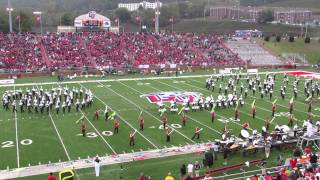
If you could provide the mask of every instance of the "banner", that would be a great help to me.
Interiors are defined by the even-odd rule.
[[[14,79],[3,79],[1,80],[0,81],[0,85],[14,84]]]

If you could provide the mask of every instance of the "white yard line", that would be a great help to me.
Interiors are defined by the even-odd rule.
[[[97,129],[87,117],[80,108],[79,110],[92,127],[104,142],[107,146],[107,147],[111,149],[111,150],[114,154],[118,154],[116,152],[112,147],[101,134]]]
[[[151,144],[154,148],[159,149],[157,145],[156,145],[147,138],[140,132],[135,128],[121,116],[108,105],[105,102],[95,95],[93,96],[106,106],[108,106],[109,109],[117,113],[117,117],[118,115],[121,121],[122,120],[124,122],[130,127],[134,130],[146,140]],[[88,89],[80,83],[79,84],[80,86],[85,88]]]
[[[102,85],[111,91],[124,99],[135,106],[141,110],[145,112],[161,123],[163,122],[158,118],[156,117],[152,114],[132,101],[129,99],[118,93],[110,88],[105,86],[101,83],[98,83]],[[175,131],[186,139],[193,143],[195,143],[195,141],[194,141],[179,131],[173,127],[169,125],[168,125],[171,129],[175,130]]]
[[[56,132],[62,146],[69,161],[71,160],[71,159],[64,143],[59,132],[53,119],[51,115],[51,113],[49,110],[49,116],[51,120],[51,122]]]
[[[15,134],[16,138],[15,136],[16,142],[16,149],[17,163],[17,167],[20,168],[20,160],[19,145],[18,133],[18,129],[17,114],[15,110],[14,114],[15,122]],[[14,93],[15,91],[15,84],[14,86]]]
[[[204,126],[218,134],[221,135],[222,133],[208,126],[193,118],[187,115],[186,115],[188,118],[197,123],[202,125],[203,126]],[[133,88],[129,86],[122,82],[118,82],[125,86],[137,92],[142,95],[144,94],[144,93]],[[158,89],[150,85],[147,85],[150,87],[156,90],[158,90]]]

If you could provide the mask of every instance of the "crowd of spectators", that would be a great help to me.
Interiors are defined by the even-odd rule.
[[[0,34],[0,69],[11,69],[21,70],[45,68],[50,69],[68,69],[85,66],[98,67],[139,67],[139,65],[157,65],[164,64],[168,65],[172,64],[200,66],[215,65],[243,65],[244,63],[238,56],[225,47],[223,37],[212,34],[202,34],[198,35],[191,33],[175,34],[126,33],[115,34],[108,32],[83,32],[81,33],[47,33],[42,36],[36,36],[30,33],[14,34]]]
[[[4,34],[0,31],[0,69],[4,69],[8,68],[13,71],[26,70],[31,70],[35,68],[42,68],[47,67],[43,60],[42,56],[40,43],[35,35],[29,33],[17,34]]]

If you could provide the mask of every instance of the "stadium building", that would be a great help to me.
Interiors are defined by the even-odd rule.
[[[157,3],[148,2],[146,1],[141,1],[143,2],[133,3],[120,3],[118,4],[118,8],[125,8],[129,11],[135,11],[139,9],[139,7],[141,7],[145,9],[156,9],[157,5]],[[160,1],[159,3],[159,7],[162,7],[162,3]]]

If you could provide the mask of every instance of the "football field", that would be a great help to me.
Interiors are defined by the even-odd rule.
[[[289,102],[293,95],[293,85],[294,76],[289,76],[285,101],[280,98],[280,87],[283,83],[284,76],[281,72],[276,76],[273,99],[268,96],[261,98],[258,90],[254,96],[250,90],[244,106],[240,108],[240,121],[234,121],[234,107],[228,108],[216,108],[217,119],[211,123],[210,110],[206,110],[187,113],[187,122],[185,127],[182,126],[180,115],[170,113],[167,106],[168,125],[174,130],[171,136],[171,143],[166,143],[166,133],[163,129],[158,110],[158,105],[149,101],[144,95],[152,93],[179,92],[191,92],[200,93],[205,97],[212,95],[215,99],[219,95],[218,88],[221,83],[223,88],[227,85],[229,77],[225,76],[224,81],[219,80],[214,91],[205,88],[206,76],[193,76],[173,78],[144,78],[103,81],[98,80],[89,82],[82,81],[58,84],[53,82],[46,85],[40,84],[19,84],[8,87],[0,87],[1,94],[8,90],[40,88],[47,89],[61,87],[90,89],[94,95],[93,106],[77,113],[73,107],[70,113],[57,113],[53,110],[48,113],[20,112],[19,107],[17,112],[7,111],[0,107],[0,125],[1,129],[0,140],[0,169],[17,168],[64,161],[83,159],[90,157],[129,153],[190,144],[203,143],[217,139],[221,139],[222,131],[226,123],[232,135],[238,136],[244,122],[249,122],[250,126],[249,131],[256,129],[260,132],[267,119],[272,119],[271,114],[272,103],[277,99],[276,118],[271,122],[270,130],[274,129],[275,125],[287,125],[289,120],[288,113]],[[308,106],[304,99],[308,98],[304,94],[304,83],[305,79],[301,76],[298,88],[298,98],[294,100],[294,111],[295,123],[301,126],[308,115],[307,110]],[[113,134],[114,126],[111,120],[105,122],[102,111],[98,120],[94,120],[94,112],[98,109],[104,110],[107,105],[110,113],[115,112],[119,118],[120,126],[118,134]],[[82,138],[81,125],[75,122],[84,115],[87,127],[87,136]],[[318,120],[320,116],[319,101],[314,100],[312,112],[314,120]],[[129,146],[129,131],[136,131],[135,138],[135,143],[133,147]],[[251,104],[256,99],[257,114],[254,120],[251,114]],[[202,128],[200,139],[191,139],[196,127]],[[140,111],[145,120],[144,130],[140,132],[139,119]],[[242,77],[241,82],[247,87],[246,81]],[[260,74],[262,81],[266,75]],[[240,82],[237,88],[240,94]],[[171,105],[167,102],[166,106]]]

